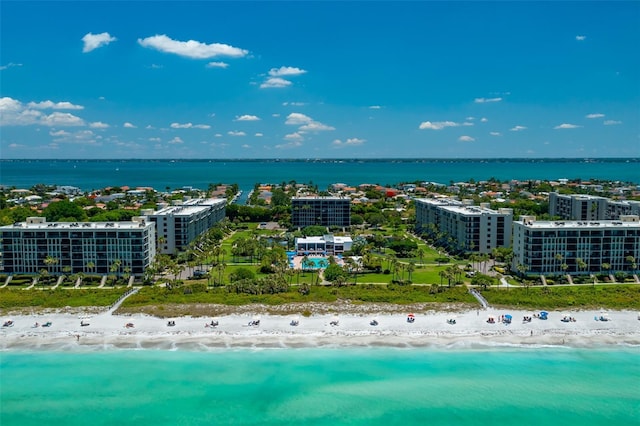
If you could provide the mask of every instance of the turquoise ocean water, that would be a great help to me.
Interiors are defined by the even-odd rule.
[[[251,425],[333,425],[340,424],[363,425],[601,425],[614,426],[637,425],[640,418],[640,350],[636,348],[584,349],[550,348],[505,348],[493,350],[445,350],[372,348],[316,348],[307,349],[224,350],[207,352],[140,350],[136,351],[54,352],[5,352],[0,354],[0,422],[3,426],[108,425],[205,425],[228,424]]]

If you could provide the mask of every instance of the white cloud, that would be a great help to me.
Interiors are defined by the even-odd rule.
[[[335,146],[356,146],[364,144],[366,141],[365,139],[357,138],[349,138],[345,140],[347,141],[342,142],[341,140],[337,139],[331,143]]]
[[[54,136],[53,142],[58,143],[68,143],[77,144],[92,145],[96,145],[97,143],[96,139],[98,139],[94,133],[90,130],[79,130],[72,132],[50,132],[50,136]]]
[[[39,109],[69,110],[81,110],[85,108],[80,105],[75,105],[69,102],[64,101],[62,102],[55,102],[48,100],[44,101],[38,102],[29,102],[27,105],[28,108]]]
[[[483,123],[489,122],[487,121],[489,120],[485,117],[483,117],[479,120]]]
[[[574,129],[576,128],[583,127],[578,125],[567,123],[562,123],[562,124],[555,126],[554,129]]]
[[[81,126],[85,125],[84,121],[80,118],[76,116],[69,113],[53,112],[52,114],[42,117],[39,123],[48,126]]]
[[[252,147],[251,146],[247,144],[244,144],[240,146],[244,149],[248,149]]]
[[[283,102],[282,106],[305,106],[306,104],[307,103],[301,102]]]
[[[6,65],[2,66],[0,66],[0,71],[5,70],[9,68],[16,67],[20,67],[24,64],[18,63],[13,63],[11,62]]]
[[[307,124],[313,121],[310,117],[304,114],[300,113],[290,113],[287,117],[285,123],[285,124],[290,125],[300,125]]]
[[[208,68],[219,68],[226,69],[229,65],[229,64],[222,62],[210,62],[205,66]]]
[[[136,128],[136,126],[129,122],[125,122],[123,125],[124,128]]]
[[[149,141],[154,142],[159,142],[162,140],[158,137],[151,137],[153,138],[148,138]]]
[[[103,129],[109,128],[109,125],[105,123],[101,122],[93,122],[88,124],[90,128]]]
[[[295,67],[289,67],[283,66],[279,68],[273,68],[268,72],[269,76],[274,77],[290,76],[294,76],[304,74],[308,71]]]
[[[464,122],[463,121],[462,126],[474,126],[474,123],[470,122]]]
[[[450,121],[434,122],[427,121],[423,122],[419,125],[419,129],[424,130],[424,129],[435,130],[441,130],[447,127],[456,127],[461,125],[462,124]]]
[[[263,133],[257,132],[259,133],[255,133],[255,137],[262,137],[263,135]]]
[[[243,115],[239,116],[236,116],[235,120],[233,121],[258,121],[261,119],[257,116],[253,115]]]
[[[166,53],[170,53],[194,59],[207,59],[220,56],[235,57],[243,57],[247,55],[249,51],[228,45],[217,43],[208,44],[193,40],[183,41],[174,40],[163,34],[142,39],[138,39],[138,43],[143,47],[152,48]]]
[[[147,68],[154,69],[162,69],[165,67],[162,65],[156,64],[152,64]]]
[[[489,135],[494,136],[499,136],[503,135],[499,132],[496,132],[494,131],[489,133],[491,134]]]
[[[179,124],[181,123],[172,123],[169,127],[176,129],[186,129],[190,128],[205,129],[210,129],[211,127],[210,125],[202,124],[195,124],[195,125],[189,122],[190,123]]]
[[[246,133],[242,131],[231,131],[227,132],[228,135],[236,137],[239,136],[246,136]]]
[[[69,136],[70,134],[70,133],[64,130],[60,130],[56,131],[51,130],[49,133],[50,136],[56,137],[60,137]]]
[[[214,136],[218,138],[223,137],[223,135],[219,133],[216,133]]]
[[[373,105],[369,106],[369,109],[381,109],[382,107],[378,105]]]
[[[510,131],[522,131],[527,129],[527,127],[518,125],[517,125],[510,129]]]
[[[574,38],[578,41],[584,41],[586,38],[586,36],[582,35],[578,35]]]
[[[183,144],[184,142],[180,137],[177,136],[168,142],[170,144]]]
[[[304,136],[301,134],[297,132],[296,132],[289,134],[285,135],[284,139],[290,141],[298,141],[300,142],[304,140]]]
[[[605,117],[605,115],[601,113],[590,113],[592,114],[587,114],[585,117],[589,119],[593,119]]]
[[[287,117],[285,124],[290,125],[299,125],[299,131],[303,132],[308,131],[314,132],[335,130],[335,128],[331,126],[318,122],[314,120],[310,117],[304,114],[300,113],[290,113]]]
[[[264,82],[260,85],[260,88],[283,88],[292,85],[292,82],[281,78],[276,77],[273,77],[269,78]]]
[[[303,125],[298,129],[301,131],[310,131],[314,132],[321,131],[328,131],[335,130],[335,128],[334,127],[318,122],[314,121],[307,124]]]
[[[503,98],[501,97],[496,97],[494,98],[475,98],[474,101],[476,103],[490,103],[499,102],[503,100]]]
[[[83,49],[83,53],[87,53],[92,51],[100,47],[105,46],[112,42],[117,40],[116,38],[111,36],[107,31],[102,33],[98,34],[87,33],[82,39],[84,44]]]
[[[602,123],[605,125],[617,125],[622,124],[622,121],[614,120],[606,120]]]
[[[273,112],[272,117],[280,117],[280,114],[278,113],[274,113]]]
[[[475,138],[471,137],[472,136],[463,135],[458,138],[458,141],[465,142],[471,142],[475,141]]]

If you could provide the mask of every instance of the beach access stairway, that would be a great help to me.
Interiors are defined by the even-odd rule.
[[[107,313],[112,315],[114,311],[118,309],[121,305],[125,299],[132,295],[137,293],[139,290],[139,288],[132,288],[128,290],[122,295],[121,295],[119,299],[110,306]]]
[[[472,294],[478,301],[483,307],[485,309],[486,309],[490,306],[489,305],[486,299],[475,289],[471,288],[472,289],[469,289],[470,294]]]
[[[8,275],[6,279],[4,284],[0,288],[4,288],[8,286],[11,281],[13,277],[12,275]]]

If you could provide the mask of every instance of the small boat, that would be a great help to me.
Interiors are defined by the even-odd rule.
[[[167,326],[168,326],[172,327],[176,325],[175,321],[174,320],[170,320],[167,322]]]
[[[339,320],[337,316],[334,316],[330,322],[329,324],[333,326],[338,326],[339,324]]]
[[[413,323],[415,320],[415,315],[412,313],[411,313],[407,315],[407,322],[409,323]]]
[[[83,321],[85,320],[81,320],[81,324],[80,325],[84,327],[84,326],[88,326],[91,324],[88,322]]]
[[[126,324],[125,327],[126,328],[134,328],[134,324],[130,322]]]
[[[51,321],[48,321],[44,323],[43,322],[42,327],[49,327],[53,324],[52,323]]]
[[[373,319],[370,321],[370,325],[372,326],[376,326],[379,325],[379,321],[378,323],[377,319]]]
[[[3,327],[13,327],[14,325],[14,321],[12,320],[8,320],[3,323]]]
[[[290,325],[293,326],[298,326],[299,324],[299,318],[297,317],[295,317],[291,320]]]

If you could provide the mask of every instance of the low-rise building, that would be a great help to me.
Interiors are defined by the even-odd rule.
[[[300,238],[295,238],[295,248],[298,255],[338,255],[350,250],[353,243],[351,237],[341,236],[325,235],[323,236],[316,236]]]
[[[538,221],[532,216],[524,216],[518,221],[514,222],[512,271],[533,275],[557,275],[564,274],[581,275],[598,273],[635,272],[640,254],[640,222],[637,216],[629,215],[613,221]]]
[[[48,222],[42,217],[30,217],[24,222],[19,222],[12,225],[0,227],[0,245],[3,255],[3,272],[9,274],[37,274],[44,270],[53,275],[82,273],[91,274],[129,273],[134,276],[142,276],[155,257],[156,253],[155,225],[141,217],[136,217],[130,222]]]

